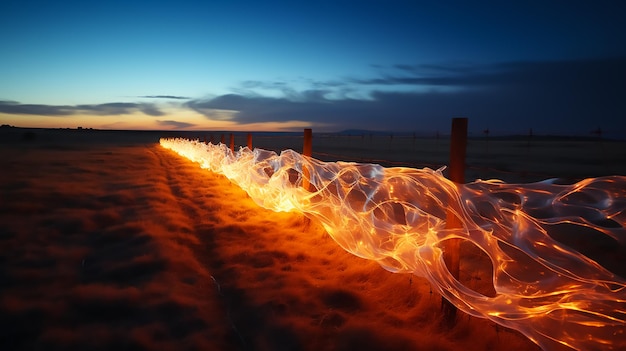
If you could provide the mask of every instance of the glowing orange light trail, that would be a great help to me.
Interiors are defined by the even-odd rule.
[[[375,260],[388,271],[410,273],[427,278],[439,293],[464,312],[519,331],[546,350],[568,349],[589,350],[626,350],[626,281],[591,258],[553,238],[560,225],[572,226],[567,235],[590,229],[597,235],[605,235],[615,245],[626,244],[626,176],[616,176],[588,179],[572,185],[560,185],[551,180],[529,184],[508,184],[498,181],[479,181],[463,185],[452,183],[438,171],[429,169],[387,168],[377,165],[340,162],[323,162],[287,149],[279,155],[268,150],[242,148],[234,153],[224,144],[216,145],[182,139],[161,139],[161,145],[199,163],[201,167],[224,175],[246,191],[258,205],[276,211],[299,211],[321,223],[332,238],[344,249],[360,257]],[[465,286],[450,274],[443,259],[443,242],[453,238],[469,241],[487,254],[493,266],[493,283],[496,296],[485,296]],[[462,228],[446,228],[446,214],[449,210],[462,221]],[[309,191],[301,187],[305,173],[308,177]]]

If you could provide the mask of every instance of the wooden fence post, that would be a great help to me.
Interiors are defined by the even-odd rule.
[[[234,134],[232,133],[230,133],[230,150],[234,152]]]
[[[465,183],[465,165],[467,138],[467,134],[468,118],[453,118],[452,122],[450,146],[449,178],[454,182],[460,184]],[[453,277],[458,280],[460,271],[460,247],[461,239],[449,239],[444,242],[444,250],[443,254],[445,263]],[[444,321],[448,327],[453,327],[456,318],[457,309],[454,305],[444,298],[442,301],[442,309],[444,316]],[[446,228],[458,228],[462,227],[461,219],[450,211],[447,211]]]
[[[248,149],[252,150],[252,135],[253,134],[249,133],[247,135],[247,145]]]
[[[303,155],[311,158],[312,152],[312,128],[304,128],[303,149]],[[309,190],[310,184],[309,180],[310,176],[309,168],[303,167],[303,177],[302,184],[304,189]]]

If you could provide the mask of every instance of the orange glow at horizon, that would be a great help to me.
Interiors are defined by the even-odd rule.
[[[63,116],[16,115],[0,113],[0,123],[25,128],[75,128],[80,127],[85,128],[119,130],[171,130],[194,131],[227,130],[236,132],[253,130],[272,131],[286,131],[299,130],[307,127],[311,127],[311,123],[304,121],[262,122],[243,124],[238,123],[232,116],[236,111],[223,111],[220,119],[210,119],[203,115],[191,110],[177,109],[162,109],[166,113],[162,116],[150,116],[140,112],[118,115],[93,115],[79,114]],[[175,123],[184,123],[179,125]]]
[[[557,240],[562,223],[573,226],[567,233],[569,240],[590,240],[584,236],[588,230],[621,246],[626,240],[626,176],[617,176],[587,179],[572,185],[562,185],[549,181],[527,184],[508,184],[498,181],[481,181],[460,185],[447,180],[439,170],[383,167],[378,165],[341,162],[324,162],[287,150],[280,154],[260,149],[250,150],[245,147],[234,153],[224,144],[215,145],[181,139],[161,139],[161,145],[200,164],[202,168],[222,174],[246,191],[253,200],[262,207],[277,211],[298,211],[321,223],[331,237],[345,250],[357,256],[375,261],[388,271],[413,274],[426,278],[439,293],[464,312],[519,331],[547,351],[561,348],[618,350],[626,347],[626,280],[582,252]],[[472,244],[489,256],[492,266],[493,295],[480,293],[465,285],[451,275],[443,259],[444,242],[456,238]],[[446,227],[447,211],[462,221],[460,226]],[[311,189],[305,190],[302,186],[306,173]]]

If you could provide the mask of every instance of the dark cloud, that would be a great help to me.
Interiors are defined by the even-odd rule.
[[[210,111],[214,109],[239,111],[235,116],[236,122],[243,124],[262,122],[281,122],[298,120],[303,121],[310,121],[321,124],[329,124],[336,125],[340,124],[351,125],[363,120],[364,116],[361,112],[374,111],[377,107],[376,103],[360,100],[329,100],[324,97],[325,91],[308,91],[301,94],[301,98],[295,101],[285,98],[276,98],[257,96],[245,96],[234,94],[224,95],[208,100],[193,101],[186,105],[210,118],[214,115]],[[372,113],[368,113],[368,117],[374,116]]]
[[[288,86],[288,83],[283,81],[275,81],[271,82],[255,80],[247,80],[240,83],[241,87],[247,89],[253,89],[257,88],[268,89],[282,89],[287,86]]]
[[[156,122],[161,126],[163,127],[175,129],[182,129],[195,126],[195,124],[171,120],[157,120]]]
[[[626,59],[609,59],[609,60],[546,62],[515,62],[481,66],[465,64],[437,65],[397,65],[390,68],[391,72],[373,79],[350,79],[349,84],[369,91],[364,99],[342,97],[338,98],[330,86],[298,92],[292,89],[281,98],[263,96],[258,94],[230,94],[204,100],[191,100],[184,105],[210,117],[212,108],[238,111],[234,116],[235,121],[242,124],[270,121],[279,122],[298,120],[307,121],[336,130],[358,128],[404,131],[447,131],[451,117],[465,116],[470,118],[470,128],[479,131],[487,128],[508,133],[526,133],[530,127],[538,132],[555,133],[582,133],[600,127],[626,136]],[[247,82],[246,87],[289,87],[282,84],[255,82]]]
[[[303,79],[303,78],[294,82],[280,81],[270,81],[248,80],[241,82],[240,86],[245,89],[257,89],[273,90],[292,89],[292,85],[295,83],[298,83],[309,86],[319,89],[345,86],[349,82],[338,80],[332,80],[324,81],[308,79]]]
[[[389,73],[381,77],[369,79],[353,79],[354,83],[366,85],[392,85],[444,86],[470,88],[477,86],[481,86],[497,88],[502,87],[541,87],[552,86],[556,87],[567,86],[588,86],[596,88],[624,88],[624,80],[619,80],[626,75],[626,58],[620,59],[536,62],[512,62],[489,65],[454,64],[444,65],[439,64],[401,65],[392,66],[403,74],[397,74]]]
[[[47,116],[60,116],[75,114],[75,107],[64,105],[52,105],[30,104],[23,104],[13,101],[0,101],[0,113],[13,114],[27,114]]]
[[[264,96],[267,92],[271,91],[280,93],[289,100],[298,101],[307,98],[302,95],[311,92],[322,92],[325,94],[333,93],[340,96],[347,96],[352,90],[351,83],[347,81],[339,81],[335,80],[327,81],[322,81],[307,79],[299,79],[293,82],[281,81],[267,81],[249,80],[241,82],[239,87],[232,90],[237,94],[247,96]],[[297,89],[297,86],[304,86],[309,87],[309,90],[302,91]]]
[[[420,64],[416,65],[400,64],[393,65],[392,67],[398,70],[408,72],[412,74],[424,74],[435,73],[439,74],[443,72],[462,73],[468,73],[476,70],[482,68],[481,66],[469,63],[459,62],[452,62],[454,63],[442,64]]]
[[[139,106],[139,110],[145,114],[151,116],[162,116],[166,114],[164,113],[157,108],[154,104],[140,104]]]
[[[187,100],[191,98],[189,97],[181,96],[167,95],[147,95],[143,96],[137,96],[140,98],[160,99],[170,99]]]
[[[105,116],[115,115],[130,114],[138,111],[151,116],[161,116],[165,114],[158,109],[156,105],[144,103],[130,103],[116,102],[100,104],[68,105],[23,104],[12,101],[0,101],[0,113],[13,114],[22,114],[48,116],[67,116],[82,113]]]
[[[140,105],[135,103],[129,103],[113,102],[115,103],[110,103],[91,105],[76,105],[76,111],[83,111],[87,112],[91,114],[102,115],[118,115],[131,113],[135,110],[140,109]]]

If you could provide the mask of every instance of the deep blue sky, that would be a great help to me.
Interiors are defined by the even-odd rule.
[[[462,1],[188,1],[164,2],[154,1],[50,2],[4,0],[0,5],[0,122],[19,126],[169,129],[175,128],[260,130],[297,129],[310,126],[317,130],[367,129],[428,132],[449,130],[450,117],[470,117],[470,131],[479,132],[488,128],[495,133],[527,133],[531,127],[537,133],[584,134],[597,128],[626,138],[626,3],[621,1],[536,1],[502,2]]]

